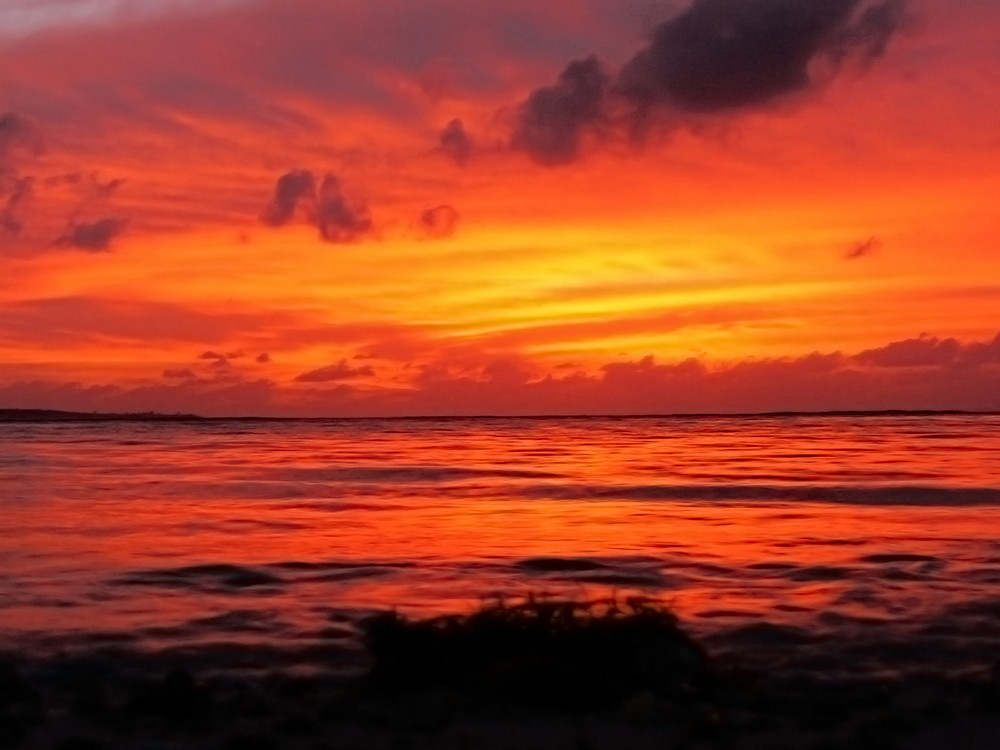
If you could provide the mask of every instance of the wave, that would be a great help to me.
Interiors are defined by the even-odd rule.
[[[608,558],[604,561],[587,558],[537,557],[518,560],[514,567],[529,578],[543,578],[579,584],[587,583],[607,586],[654,589],[667,589],[678,585],[675,580],[664,575],[660,569],[666,560],[641,556],[629,558]]]
[[[564,484],[523,487],[516,490],[517,494],[533,499],[656,500],[672,500],[692,502],[758,502],[821,503],[884,506],[938,506],[951,507],[974,506],[1000,506],[1000,488],[986,487],[964,487],[921,485],[902,485],[854,486],[834,485],[788,486],[755,484],[697,485],[661,484],[623,485]]]
[[[319,562],[286,561],[255,566],[220,563],[134,571],[114,579],[112,583],[129,586],[145,586],[175,588],[217,593],[238,591],[244,589],[271,588],[306,582],[338,582],[389,575],[401,568],[411,567],[412,563],[352,562],[331,561]]]
[[[372,483],[414,483],[459,481],[474,478],[543,479],[564,479],[565,475],[552,472],[536,470],[492,468],[474,468],[439,465],[391,466],[302,467],[267,469],[262,471],[268,480],[287,482]]]

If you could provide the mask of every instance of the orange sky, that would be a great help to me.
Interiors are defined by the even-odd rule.
[[[1000,409],[1000,168],[1000,6],[992,0],[582,0],[541,3],[525,0],[207,0],[197,3],[162,0],[0,0],[0,407],[276,415],[626,413],[888,408]]]

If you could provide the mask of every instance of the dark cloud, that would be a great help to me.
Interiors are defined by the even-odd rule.
[[[67,246],[90,252],[102,252],[108,250],[114,238],[119,235],[127,224],[127,220],[108,217],[91,222],[83,223],[77,223],[71,226],[67,232],[53,243],[58,246]]]
[[[351,202],[343,194],[340,181],[335,175],[327,174],[319,188],[317,195],[316,222],[322,237],[329,242],[342,243],[357,241],[373,231],[373,223],[367,207],[363,202]]]
[[[442,152],[459,164],[465,164],[471,157],[474,151],[474,143],[465,129],[463,122],[459,119],[452,119],[443,129],[440,134],[439,143]]]
[[[878,251],[882,245],[881,241],[875,237],[871,237],[866,240],[856,243],[844,253],[844,257],[849,260],[858,259],[872,254]]]
[[[908,0],[885,0],[865,9],[857,22],[843,30],[830,51],[838,63],[855,54],[865,63],[876,59],[884,54],[891,38],[909,22]]]
[[[23,227],[23,221],[18,217],[19,209],[31,198],[35,180],[31,177],[21,177],[13,180],[11,190],[3,206],[0,210],[0,229],[11,234],[19,234]]]
[[[836,71],[850,58],[870,62],[884,53],[890,40],[906,21],[906,0],[737,0],[695,0],[684,12],[654,28],[648,45],[629,60],[612,80],[594,57],[569,63],[555,85],[535,90],[520,108],[511,145],[528,153],[538,163],[553,165],[575,161],[587,136],[606,137],[611,123],[616,131],[636,135],[658,117],[669,122],[702,113],[724,113],[765,105],[815,85],[817,66]]]
[[[295,382],[318,383],[340,381],[358,378],[371,377],[375,375],[373,368],[367,365],[356,367],[351,367],[346,360],[342,360],[338,363],[301,374],[295,378]]]
[[[266,364],[271,362],[271,356],[265,352],[258,355],[254,360],[259,364]]]
[[[272,226],[282,226],[288,224],[299,214],[303,220],[317,227],[323,240],[335,243],[344,243],[356,241],[371,233],[374,227],[368,208],[363,202],[351,201],[344,195],[339,178],[329,172],[319,184],[314,174],[311,170],[296,170],[281,176],[277,182],[273,198],[260,217],[263,222]]]
[[[810,82],[810,66],[818,56],[831,56],[838,62],[856,51],[867,57],[875,53],[875,15],[866,11],[855,26],[851,20],[861,0],[696,0],[685,13],[656,27],[649,46],[634,57],[623,69],[619,81],[621,91],[640,109],[663,106],[698,112],[710,112],[762,104],[780,96],[806,88]],[[893,29],[880,29],[882,50]],[[897,4],[896,0],[889,0],[874,8]],[[885,20],[891,15],[884,11],[878,15]]]
[[[296,170],[283,175],[279,178],[275,187],[274,197],[261,216],[263,222],[272,226],[281,226],[287,224],[294,216],[299,205],[303,203],[310,209],[315,202],[316,186],[315,176],[308,170]]]
[[[29,243],[38,243],[37,249],[44,247],[71,247],[86,251],[97,252],[107,250],[115,237],[121,233],[128,222],[125,218],[108,216],[113,210],[110,206],[113,196],[125,181],[119,177],[102,183],[97,172],[75,172],[50,175],[25,175],[19,165],[19,159],[8,158],[6,172],[0,167],[0,234],[20,236]],[[61,205],[59,213],[63,213],[67,204],[71,206],[63,221],[67,228],[53,240],[49,239],[58,231],[54,225],[57,214],[51,210],[51,205]],[[27,214],[29,203],[32,207],[33,231],[29,231]],[[13,132],[20,134],[23,128],[18,124]]]
[[[93,178],[93,197],[96,199],[106,201],[110,200],[113,195],[126,181],[122,178],[116,178],[104,183],[98,181],[95,174]]]
[[[47,150],[40,131],[32,120],[13,110],[0,115],[0,236],[18,236],[21,241],[18,245],[60,247],[71,247],[90,252],[107,251],[113,239],[125,228],[126,220],[107,216],[112,196],[125,181],[120,178],[101,183],[96,172],[79,171],[51,175],[27,173],[27,164],[40,169],[40,164],[32,163]],[[49,199],[62,204],[61,213],[69,202],[74,204],[64,219],[67,229],[54,240],[49,239],[58,231],[54,226],[55,212],[44,210]],[[33,219],[41,219],[41,227],[35,227],[33,234],[28,231],[25,214],[28,203],[39,204]]]
[[[557,83],[534,91],[520,109],[518,120],[511,142],[513,147],[524,150],[537,162],[548,165],[567,164],[579,156],[585,134],[590,132],[604,120],[610,80],[597,58],[592,57],[571,62],[561,74]]]
[[[59,246],[67,246],[90,252],[108,251],[112,242],[124,229],[128,223],[128,219],[115,217],[87,218],[82,217],[97,217],[111,210],[110,204],[115,191],[124,183],[123,179],[113,179],[107,182],[101,182],[96,172],[65,175],[67,185],[74,187],[79,197],[77,203],[68,220],[69,229],[52,244]]]
[[[0,176],[14,169],[15,154],[20,151],[36,156],[44,152],[44,145],[40,133],[31,121],[15,112],[8,112],[0,116]]]
[[[422,210],[418,222],[421,234],[428,239],[440,239],[452,236],[456,230],[460,217],[458,211],[451,205],[445,204]]]
[[[201,353],[198,357],[199,360],[204,360],[209,362],[211,367],[218,368],[227,368],[229,365],[229,355],[212,350]]]
[[[21,155],[37,156],[43,152],[44,146],[39,132],[32,122],[15,112],[8,112],[0,116],[0,202],[0,234],[19,235],[25,226],[19,212],[34,193],[36,180],[31,176],[26,176],[20,173],[19,164]]]

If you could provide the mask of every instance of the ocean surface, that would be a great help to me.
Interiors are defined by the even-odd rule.
[[[393,608],[412,616],[471,611],[492,597],[569,596],[579,599],[650,597],[663,601],[714,651],[775,669],[819,671],[837,676],[930,672],[964,673],[990,668],[1000,653],[1000,415],[805,416],[387,420],[244,420],[3,423],[0,433],[0,650],[25,658],[172,658],[204,669],[353,671],[364,667],[357,622],[375,610]]]

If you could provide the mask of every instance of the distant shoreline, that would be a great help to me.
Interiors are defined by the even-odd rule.
[[[209,417],[184,413],[168,414],[153,412],[119,413],[79,412],[61,410],[0,408],[0,422],[114,422],[121,421],[166,422],[277,421],[349,421],[382,420],[435,421],[509,419],[545,420],[564,419],[688,419],[837,417],[910,417],[933,416],[998,416],[1000,412],[994,411],[945,410],[910,410],[900,409],[878,410],[787,411],[737,413],[598,414],[540,415],[456,415],[300,417],[240,416]]]
[[[206,418],[191,414],[164,414],[153,412],[131,413],[93,413],[37,409],[0,409],[0,422],[38,422],[97,421],[101,422],[114,421],[189,421],[196,420],[201,421]]]

